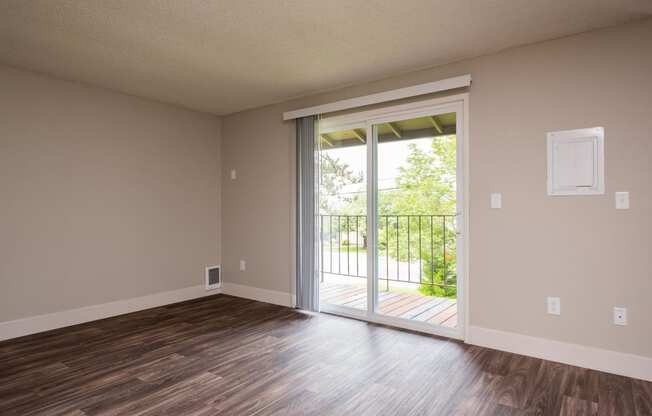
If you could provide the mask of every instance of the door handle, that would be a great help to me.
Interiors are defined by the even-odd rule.
[[[453,226],[455,233],[457,236],[461,236],[462,235],[462,231],[460,229],[460,221],[457,219],[462,217],[462,213],[461,212],[457,212],[454,217],[453,222]]]

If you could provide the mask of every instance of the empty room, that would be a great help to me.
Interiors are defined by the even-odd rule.
[[[652,416],[652,3],[648,0],[330,0],[178,0],[0,0],[0,416],[97,416],[267,416],[389,416],[446,415]]]

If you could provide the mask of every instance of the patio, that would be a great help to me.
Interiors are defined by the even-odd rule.
[[[417,293],[409,293],[389,290],[391,291],[379,291],[379,312],[385,315],[429,323],[453,328],[457,326],[457,303],[455,299],[427,296]],[[362,309],[366,308],[366,297],[367,291],[364,285],[324,281],[321,283],[320,298],[321,303]]]

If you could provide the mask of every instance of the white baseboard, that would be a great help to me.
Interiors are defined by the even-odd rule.
[[[294,297],[289,293],[276,291],[232,283],[224,282],[222,286],[222,293],[229,295],[250,299],[273,304],[290,307],[293,307],[295,303]]]
[[[0,341],[59,328],[142,310],[220,293],[220,289],[207,291],[204,286],[200,285],[176,290],[157,293],[134,298],[78,308],[64,311],[18,319],[4,322],[0,322]]]
[[[509,332],[474,326],[469,326],[467,334],[466,343],[519,354],[606,372],[645,380],[652,381],[652,357],[647,357],[557,341]]]

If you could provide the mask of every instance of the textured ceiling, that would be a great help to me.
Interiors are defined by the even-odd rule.
[[[220,0],[0,0],[0,62],[19,67],[217,114],[226,114],[328,89],[373,80],[416,69],[480,55],[517,45],[535,42],[647,17],[652,11],[651,0]]]

